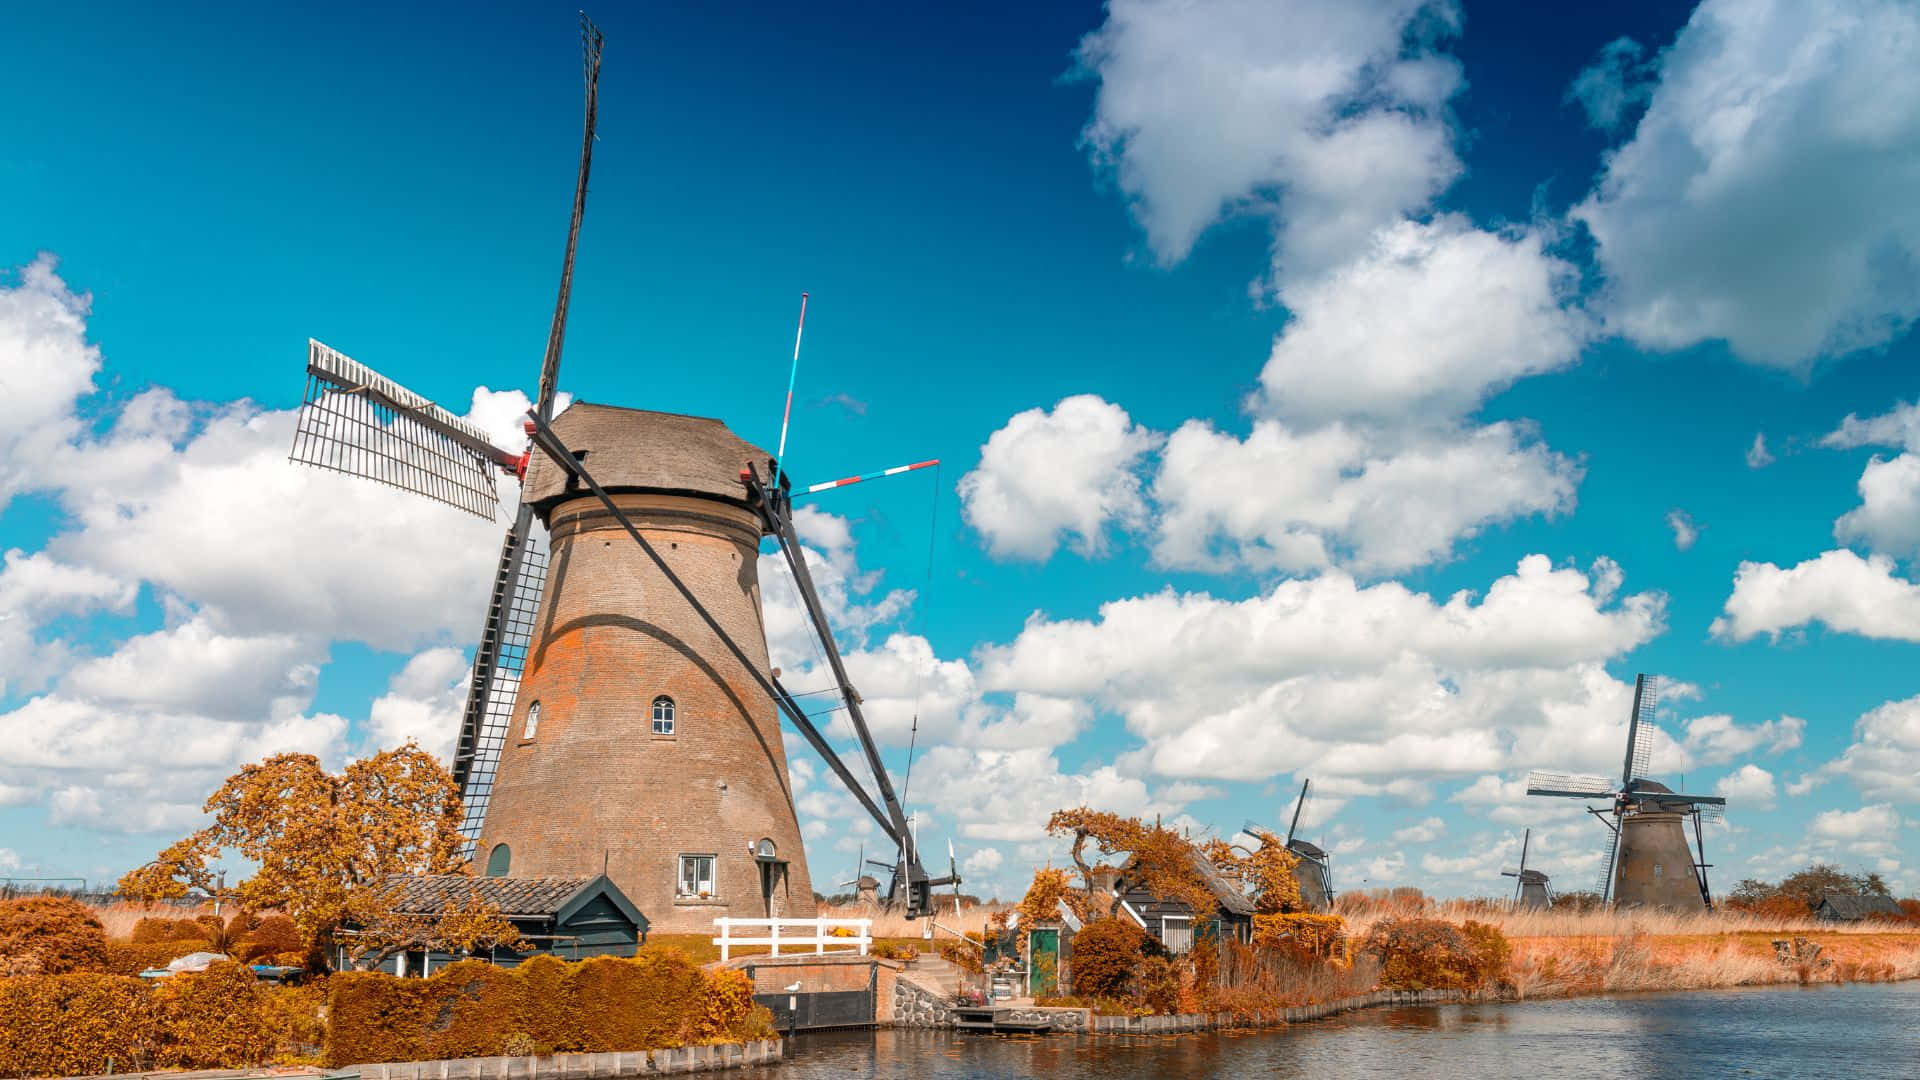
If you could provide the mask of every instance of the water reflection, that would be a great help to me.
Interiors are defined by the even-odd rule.
[[[747,1072],[753,1080],[870,1077],[876,1080],[993,1080],[1041,1075],[1069,1080],[1137,1076],[1187,1080],[1223,1076],[1416,1076],[1426,1080],[1474,1080],[1579,1070],[1582,1078],[1631,1077],[1635,1080],[1708,1076],[1920,1076],[1920,983],[1614,997],[1509,1005],[1452,1006],[1372,1010],[1290,1029],[1177,1036],[1099,1038],[958,1035],[953,1033],[899,1030],[823,1033],[798,1037],[784,1067]]]

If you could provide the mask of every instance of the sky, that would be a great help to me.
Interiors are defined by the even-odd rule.
[[[969,891],[1012,896],[1064,847],[1043,831],[1051,810],[1085,803],[1228,837],[1249,822],[1284,826],[1302,779],[1314,781],[1301,830],[1332,852],[1335,889],[1414,885],[1441,895],[1500,895],[1527,828],[1535,866],[1565,891],[1594,885],[1605,834],[1577,802],[1525,797],[1527,771],[1617,772],[1636,672],[1666,680],[1652,771],[1675,788],[1729,799],[1704,841],[1720,888],[1825,859],[1919,892],[1920,645],[1920,341],[1920,9],[1898,2],[1547,5],[1401,0],[1116,0],[924,12],[835,4],[606,10],[599,136],[559,385],[575,399],[720,417],[749,441],[776,443],[800,292],[811,294],[786,466],[800,484],[936,457],[941,467],[815,496],[801,523],[841,644],[929,853],[954,844]],[[0,467],[0,876],[113,879],[201,821],[204,796],[240,764],[291,749],[337,764],[408,740],[449,752],[502,526],[285,460],[312,336],[515,442],[548,328],[579,144],[579,43],[571,6],[175,6],[104,4],[0,10]],[[791,733],[791,767],[814,880],[842,881],[879,835]],[[798,688],[825,684],[777,565],[762,558],[772,651]]]

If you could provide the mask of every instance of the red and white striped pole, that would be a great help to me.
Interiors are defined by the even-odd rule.
[[[891,468],[879,471],[812,485],[795,494],[806,495],[854,484],[864,481],[900,474],[939,465],[939,458]]]

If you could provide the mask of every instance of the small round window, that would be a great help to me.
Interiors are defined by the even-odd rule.
[[[531,740],[536,737],[541,715],[541,704],[537,700],[529,705],[526,715],[523,728],[523,740]]]
[[[755,846],[755,853],[758,858],[770,860],[777,858],[777,849],[775,843],[769,838],[761,838]]]
[[[660,696],[653,701],[651,715],[651,730],[654,735],[675,735],[676,713],[675,704],[670,697]]]

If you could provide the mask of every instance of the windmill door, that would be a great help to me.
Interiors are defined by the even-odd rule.
[[[1059,943],[1059,930],[1050,928],[1042,929],[1036,928],[1029,933],[1030,960],[1029,965],[1029,995],[1035,997],[1055,995],[1058,985]]]

